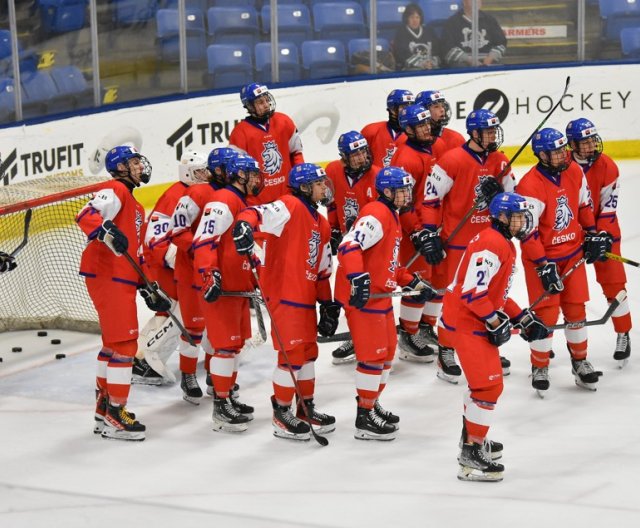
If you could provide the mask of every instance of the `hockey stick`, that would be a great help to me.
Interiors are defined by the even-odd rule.
[[[620,291],[610,304],[604,315],[600,319],[588,321],[574,322],[566,322],[562,324],[558,324],[546,327],[551,331],[565,329],[578,329],[584,327],[601,325],[606,323],[611,317],[613,313],[618,307],[626,298],[626,291]]]
[[[512,165],[529,143],[533,137],[546,123],[551,116],[560,105],[567,93],[570,82],[570,76],[567,76],[565,86],[562,94],[560,98],[530,135],[495,178],[498,181],[506,175]],[[447,239],[444,243],[444,246],[448,245],[464,226],[469,218],[479,209],[480,201],[476,200],[471,208],[466,213],[458,224],[449,235]],[[419,256],[419,251],[414,254],[406,265],[407,269]]]
[[[287,364],[287,369],[292,379],[297,396],[304,412],[309,422],[310,430],[315,440],[322,446],[326,446],[330,443],[327,438],[318,434],[314,429],[311,423],[311,416],[308,408],[303,398],[301,390],[292,368],[288,355],[286,351],[277,326],[270,308],[266,299],[263,295],[263,290],[259,276],[252,258],[249,257],[248,260],[254,277],[260,291],[260,295],[265,305],[268,314],[271,320],[271,327],[281,351]]]
[[[263,343],[267,341],[267,334],[263,316],[262,311],[260,307],[260,302],[262,302],[262,295],[254,291],[254,300],[253,304],[257,322],[258,326],[259,333]],[[266,303],[266,299],[264,302]]]
[[[351,335],[349,331],[337,333],[330,337],[326,337],[318,335],[317,338],[317,342],[321,344],[322,343],[341,342],[351,340]]]
[[[258,293],[254,291],[223,291],[221,294],[222,297],[241,297],[260,300],[260,297]]]
[[[626,264],[636,267],[640,267],[640,263],[610,252],[606,252],[605,255],[607,258]]]
[[[18,255],[26,245],[28,242],[28,236],[30,224],[32,216],[32,209],[27,209],[25,216],[24,223],[24,230],[23,239],[21,242],[10,254],[11,257],[14,257]]]
[[[168,298],[170,298],[159,286],[157,283],[151,283],[139,265],[134,260],[129,253],[125,251],[123,254],[129,263],[142,279],[148,288],[153,291],[159,291]],[[167,310],[167,312],[180,331],[182,335],[190,345],[196,347],[197,345],[191,336],[179,320],[173,313],[171,310]]]

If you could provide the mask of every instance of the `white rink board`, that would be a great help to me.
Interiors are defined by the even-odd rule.
[[[428,89],[439,89],[444,91],[453,111],[452,128],[464,133],[464,117],[475,107],[490,108],[503,118],[506,146],[518,146],[527,138],[562,93],[567,75],[572,77],[567,98],[546,125],[562,129],[570,119],[581,116],[593,117],[602,135],[609,141],[640,139],[640,103],[637,92],[640,79],[640,64],[614,65],[496,71],[433,75],[302,86],[274,90],[278,110],[291,115],[301,132],[306,160],[318,163],[337,158],[336,142],[340,134],[352,129],[360,130],[367,123],[386,119],[385,102],[388,92],[396,88],[407,88],[415,93]],[[183,148],[207,150],[224,145],[234,124],[245,116],[238,93],[224,95],[201,97],[80,116],[41,124],[0,129],[0,145],[5,173],[3,185],[56,174],[94,175],[103,172],[103,153],[115,144],[134,143],[151,161],[154,168],[153,184],[166,183],[175,180],[175,167]]]

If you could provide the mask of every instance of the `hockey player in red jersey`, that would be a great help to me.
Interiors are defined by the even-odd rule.
[[[262,292],[272,315],[272,338],[278,354],[278,363],[273,375],[274,394],[272,398],[274,436],[297,440],[310,440],[309,424],[299,401],[296,416],[291,410],[295,388],[289,369],[294,372],[305,403],[311,417],[310,424],[318,426],[317,433],[327,433],[335,430],[335,418],[317,411],[314,403],[315,381],[314,363],[318,355],[317,334],[332,336],[337,328],[340,309],[333,299],[329,280],[332,268],[329,222],[317,211],[318,203],[328,201],[325,171],[315,164],[305,163],[294,166],[289,175],[290,194],[284,195],[272,203],[248,208],[238,215],[233,234],[237,252],[250,256],[254,248],[254,231],[268,234],[264,266],[261,271]],[[315,304],[320,303],[320,319],[318,323]],[[281,339],[276,337],[275,326]],[[289,360],[288,365],[282,346]]]
[[[296,126],[288,115],[276,111],[275,99],[265,84],[252,83],[242,87],[240,94],[242,104],[250,115],[234,127],[229,139],[230,146],[239,148],[259,162],[264,180],[264,188],[258,197],[249,197],[249,204],[262,204],[270,202],[287,193],[287,176],[292,166],[304,162],[302,142]]]
[[[133,190],[142,183],[148,183],[151,175],[151,166],[147,159],[130,146],[116,146],[105,155],[105,167],[112,177],[77,214],[76,221],[88,238],[88,243],[83,252],[80,267],[80,275],[84,276],[88,292],[97,311],[102,335],[102,348],[97,357],[95,433],[101,433],[103,438],[140,441],[145,439],[145,427],[126,408],[131,382],[132,362],[137,350],[138,329],[136,295],[137,288],[152,311],[169,310],[170,300],[159,291],[140,285],[137,272],[122,255],[126,252],[137,262],[140,243],[140,230],[144,220],[144,209],[133,196]]]
[[[536,315],[528,309],[522,310],[508,295],[515,271],[516,249],[510,238],[523,239],[533,229],[533,219],[530,206],[523,197],[513,193],[499,193],[488,206],[492,225],[482,230],[469,241],[453,280],[446,293],[442,318],[458,355],[468,383],[468,391],[464,398],[463,427],[460,445],[458,478],[462,480],[487,481],[498,481],[503,479],[504,466],[494,461],[502,457],[503,444],[486,439],[494,408],[503,389],[503,376],[498,348],[510,339],[512,326],[521,331],[521,336],[528,341],[545,338],[549,332]]]
[[[180,309],[184,325],[196,345],[201,343],[205,351],[205,371],[209,381],[209,366],[213,353],[207,339],[203,340],[205,325],[204,317],[202,313],[203,303],[200,293],[202,286],[202,275],[195,271],[193,260],[193,237],[201,217],[204,205],[212,200],[217,190],[221,188],[226,180],[222,175],[226,166],[235,155],[233,149],[221,148],[212,151],[202,171],[208,173],[209,177],[201,180],[205,182],[187,187],[184,195],[180,198],[172,215],[169,235],[171,242],[177,246],[175,273]],[[198,405],[203,393],[197,381],[196,372],[198,356],[198,347],[181,338],[179,345],[181,380],[184,401]],[[208,165],[214,169],[213,177]]]
[[[463,135],[452,129],[447,127],[451,118],[451,108],[445,97],[444,93],[440,91],[427,90],[419,93],[416,97],[416,104],[422,105],[430,112],[432,123],[432,134],[437,137],[446,146],[446,150],[461,147],[466,141]]]
[[[361,210],[355,224],[343,240],[338,253],[339,266],[336,279],[336,298],[344,308],[354,344],[357,361],[356,373],[357,409],[355,438],[365,440],[394,440],[398,427],[399,417],[383,408],[378,400],[387,382],[395,352],[397,340],[391,297],[372,298],[372,294],[383,294],[393,292],[399,284],[405,291],[419,290],[417,297],[419,302],[423,302],[436,293],[419,275],[410,273],[397,262],[402,234],[398,210],[411,204],[411,190],[413,186],[413,179],[410,174],[398,167],[390,166],[380,171],[376,177],[376,189],[379,195],[378,200],[366,204]]]
[[[605,230],[613,236],[612,253],[621,254],[621,232],[616,212],[620,187],[618,166],[610,157],[603,153],[603,143],[594,124],[586,118],[580,118],[570,122],[566,128],[566,134],[574,161],[582,168],[586,176],[594,211],[597,230]],[[626,276],[623,264],[612,260],[594,262],[596,277],[609,303],[621,291],[626,291]],[[613,325],[617,335],[616,345],[613,357],[623,367],[627,362],[631,352],[629,332],[632,328],[632,324],[628,301],[626,296],[612,316]]]
[[[497,116],[488,110],[473,110],[467,117],[466,126],[469,139],[463,146],[449,150],[437,160],[425,183],[421,214],[423,225],[430,232],[425,244],[425,259],[433,266],[431,282],[436,289],[446,288],[452,280],[467,243],[489,223],[488,205],[493,197],[500,192],[514,190],[514,178],[510,169],[499,180],[495,179],[500,175],[508,164],[506,156],[498,150],[503,140],[503,131]],[[453,346],[439,338],[438,357],[438,376],[445,380],[454,382],[461,372],[455,361]],[[437,297],[425,306],[422,324],[435,326],[441,309],[442,297]],[[475,206],[475,211],[454,236],[450,237],[467,212]]]
[[[415,99],[413,95],[410,91],[401,89],[395,89],[390,92],[387,98],[386,104],[388,115],[388,120],[368,124],[360,131],[368,142],[372,156],[372,164],[381,167],[385,167],[389,165],[396,149],[396,141],[404,135],[401,127],[398,121],[398,116],[401,109],[409,105],[414,103]]]
[[[381,168],[371,164],[371,154],[367,141],[362,134],[356,131],[350,131],[341,135],[338,140],[338,149],[341,159],[330,162],[326,168],[327,177],[331,180],[334,189],[332,201],[327,205],[328,218],[331,229],[331,244],[332,254],[336,254],[339,245],[344,235],[350,229],[364,204],[376,199],[377,195],[375,188],[375,177]],[[352,340],[347,340],[332,352],[332,364],[341,364],[355,360],[355,354]]]
[[[209,366],[214,395],[212,417],[215,431],[242,432],[248,428],[248,422],[253,419],[254,408],[240,402],[232,390],[237,376],[240,352],[246,340],[251,337],[249,299],[245,297],[221,296],[224,287],[224,291],[246,292],[255,289],[254,279],[245,258],[236,252],[232,234],[234,219],[247,206],[246,199],[248,195],[257,196],[262,186],[262,178],[257,161],[246,155],[237,155],[227,165],[227,186],[216,192],[212,200],[204,206],[202,216],[193,240],[195,268],[203,277],[204,314],[208,338],[215,352]]]
[[[580,266],[562,281],[560,277],[584,256],[588,264],[605,258],[605,252],[611,250],[612,238],[606,231],[595,232],[596,225],[586,178],[577,164],[572,162],[565,135],[553,128],[544,128],[535,134],[532,140],[533,151],[539,161],[518,183],[517,191],[533,204],[533,211],[535,230],[522,241],[522,257],[530,302],[547,292],[550,296],[538,304],[536,311],[546,326],[555,325],[561,309],[566,322],[577,323],[586,320],[585,303],[589,300],[586,266]],[[571,359],[572,371],[577,385],[594,391],[599,375],[587,359],[587,327],[571,328],[564,330]],[[549,387],[548,365],[553,340],[549,338],[531,342],[532,385],[541,397]]]

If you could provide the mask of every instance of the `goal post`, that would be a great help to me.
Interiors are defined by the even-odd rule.
[[[75,222],[75,216],[107,178],[103,177],[83,177],[61,176],[46,178],[0,187],[0,250],[10,254],[23,243],[25,235],[25,220],[28,210],[32,210],[27,233],[27,242],[16,256],[17,267],[10,272],[0,274],[0,332],[44,328],[100,333],[97,314],[86,290],[84,280],[78,273],[81,255],[86,243],[86,237]]]

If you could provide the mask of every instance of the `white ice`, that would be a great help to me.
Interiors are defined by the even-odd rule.
[[[257,407],[248,431],[236,436],[211,431],[211,398],[205,397],[198,408],[183,401],[179,386],[151,387],[133,386],[129,406],[147,426],[147,440],[141,443],[110,442],[92,434],[94,398],[94,367],[99,337],[51,330],[47,337],[36,337],[35,331],[0,334],[0,477],[0,527],[78,527],[149,526],[308,527],[479,526],[531,528],[565,526],[640,526],[638,494],[640,418],[640,331],[633,329],[631,363],[621,371],[612,358],[615,336],[611,324],[590,329],[589,359],[603,374],[596,393],[575,387],[562,332],[556,332],[550,389],[544,401],[537,397],[530,384],[529,352],[525,343],[515,336],[501,351],[513,362],[489,436],[504,443],[505,481],[496,484],[460,482],[456,478],[464,380],[456,387],[435,378],[435,366],[398,361],[381,402],[402,417],[398,439],[387,444],[354,440],[355,395],[353,365],[331,366],[331,345],[322,345],[317,367],[316,403],[321,411],[336,414],[337,430],[329,436],[329,447],[276,439],[271,432],[270,381],[275,355],[267,344],[244,352],[239,377],[242,400]],[[639,162],[621,162],[622,192],[620,207],[624,255],[640,261]],[[631,308],[636,326],[640,321],[640,269],[626,267]],[[607,306],[590,269],[591,301],[588,305],[588,318],[598,318]],[[512,296],[523,305],[526,301],[523,276],[518,274]],[[151,314],[140,305],[140,319],[143,324]],[[66,359],[54,360],[56,352],[66,352]],[[199,380],[204,388],[204,373],[199,363]],[[62,345],[48,344],[56,336],[62,339]],[[20,345],[23,353],[11,353],[11,347]],[[169,363],[177,371],[176,358]]]

